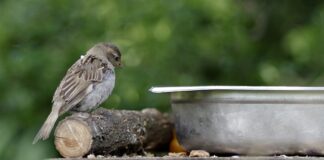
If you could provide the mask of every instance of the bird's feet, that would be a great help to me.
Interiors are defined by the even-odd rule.
[[[81,120],[86,120],[86,118],[89,125],[92,129],[93,133],[94,131],[95,136],[100,136],[101,134],[101,128],[99,128],[95,122],[96,121],[92,118],[100,118],[98,117],[97,117],[88,112],[73,112],[72,114],[72,118],[78,119]]]
[[[81,119],[87,119],[91,116],[90,113],[86,112],[75,112],[73,113],[72,114],[73,119],[74,118]]]

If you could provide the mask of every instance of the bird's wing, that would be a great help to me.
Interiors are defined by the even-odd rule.
[[[53,102],[58,101],[62,101],[63,99],[64,108],[61,108],[61,112],[66,112],[72,107],[80,102],[88,94],[92,91],[93,84],[103,82],[104,74],[108,70],[107,63],[104,63],[99,59],[93,56],[85,56],[77,61],[76,63],[72,65],[61,82],[55,93],[53,98]]]

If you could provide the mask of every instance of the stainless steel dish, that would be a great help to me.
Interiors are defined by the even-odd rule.
[[[222,154],[260,155],[276,155],[285,154],[292,155],[296,154],[309,155],[324,155],[324,87],[263,87],[241,86],[201,86],[199,87],[155,87],[150,90],[155,93],[171,93],[171,100],[177,136],[181,145],[188,150],[201,149],[205,150],[211,153]]]

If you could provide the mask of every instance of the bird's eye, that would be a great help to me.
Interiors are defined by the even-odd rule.
[[[117,57],[119,56],[115,57],[115,61],[119,61],[119,57]]]

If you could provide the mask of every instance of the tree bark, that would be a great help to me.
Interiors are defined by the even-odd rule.
[[[56,148],[63,157],[82,157],[91,153],[98,155],[120,155],[134,153],[142,154],[144,149],[151,150],[163,147],[168,145],[171,139],[172,133],[172,125],[168,117],[168,116],[162,114],[155,109],[145,109],[141,111],[111,110],[99,108],[90,114],[83,114],[77,113],[67,117],[59,123],[55,131],[55,144]]]

